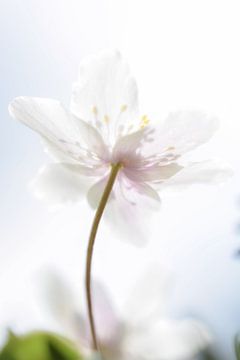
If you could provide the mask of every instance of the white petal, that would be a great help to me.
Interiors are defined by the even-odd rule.
[[[133,286],[132,292],[129,297],[125,305],[124,310],[124,317],[126,322],[137,328],[142,326],[146,327],[153,322],[155,322],[158,317],[165,315],[166,311],[167,304],[169,297],[169,293],[172,283],[172,279],[169,272],[165,269],[156,264],[151,266],[144,273],[144,275],[139,278],[135,286]]]
[[[182,320],[180,321],[162,320],[152,327],[148,328],[144,327],[141,329],[135,329],[130,333],[126,334],[124,347],[127,352],[138,355],[144,359],[153,360],[159,359],[164,360],[190,360],[196,356],[200,352],[206,349],[212,341],[211,337],[205,326],[194,320]]]
[[[232,177],[233,173],[232,169],[221,163],[217,161],[211,160],[206,161],[191,163],[182,169],[181,171],[158,187],[158,189],[175,189],[179,190],[194,184],[218,184],[222,183],[231,177]]]
[[[46,138],[42,137],[41,140],[45,153],[55,162],[63,162],[67,163],[78,164],[78,162],[76,158],[69,156],[69,154],[57,145],[50,141]]]
[[[42,288],[45,302],[51,313],[67,335],[75,340],[77,344],[80,344],[90,348],[91,346],[92,340],[89,323],[87,316],[83,311],[79,313],[79,300],[76,295],[64,280],[58,273],[51,271],[47,271],[42,279]],[[92,289],[93,307],[97,335],[100,344],[105,347],[114,347],[120,340],[121,323],[118,319],[112,303],[105,287],[100,283],[93,279]]]
[[[134,181],[139,182],[149,182],[154,184],[155,183],[162,182],[172,177],[182,170],[182,166],[176,163],[172,163],[168,165],[156,165],[143,167],[132,169],[130,168],[124,169],[124,173],[125,173],[127,177]]]
[[[124,171],[122,170],[118,174],[107,204],[104,214],[104,218],[112,228],[116,235],[117,231],[120,238],[126,241],[135,241],[137,245],[141,245],[145,243],[149,235],[149,228],[153,211],[159,210],[161,201],[157,192],[145,182],[134,182],[132,181],[124,175]],[[108,175],[103,177],[90,188],[87,196],[90,206],[95,209],[99,204],[101,198],[108,180]]]
[[[41,168],[37,176],[33,180],[30,185],[36,196],[51,205],[59,205],[66,202],[75,202],[80,200],[86,193],[88,188],[90,187],[94,180],[93,178],[85,176],[81,176],[86,168],[79,166],[76,168],[72,168],[63,164],[59,163],[53,163],[45,166]]]
[[[107,184],[108,176],[104,177],[94,184],[92,185],[87,194],[87,198],[90,206],[94,209],[96,209],[98,206],[103,193],[106,185]]]
[[[107,205],[104,212],[104,218],[112,230],[124,241],[129,241],[141,246],[146,243],[149,235],[149,229],[151,221],[151,216],[154,211],[160,209],[160,199],[158,193],[146,183],[133,183],[123,175],[119,174],[109,198]],[[89,189],[87,197],[89,203],[92,208],[96,209],[99,203],[108,179],[107,175],[97,182]]]
[[[150,186],[146,183],[142,181],[134,182],[119,174],[118,177],[117,182],[121,181],[121,186],[115,185],[113,193],[110,195],[110,199],[116,198],[114,199],[117,201],[118,194],[126,200],[127,198],[127,203],[136,205],[139,200],[139,197],[146,197],[153,200],[153,205],[158,207],[160,200],[158,193]],[[90,206],[95,209],[98,205],[108,180],[108,175],[106,175],[92,186],[89,190],[88,195],[87,195]],[[118,191],[116,187],[120,187]]]
[[[78,310],[77,301],[75,301],[75,295],[72,290],[68,285],[66,281],[57,273],[52,271],[47,271],[43,276],[41,280],[42,284],[42,290],[45,302],[51,314],[59,324],[62,328],[62,331],[68,336],[73,339],[78,343],[87,344],[89,340],[88,335],[87,322],[82,314],[80,314]]]
[[[129,156],[129,154],[135,153],[139,150],[141,146],[144,141],[145,133],[145,131],[146,130],[142,129],[137,131],[119,138],[119,139],[116,143],[113,149],[113,153],[112,157],[114,162],[118,162],[123,160],[124,158]]]
[[[83,162],[87,162],[91,158],[89,154],[91,152],[101,158],[105,158],[107,151],[100,134],[95,129],[80,119],[69,113],[58,101],[45,98],[17,97],[9,106],[9,111],[12,116],[31,128],[44,137],[58,149],[69,157],[76,158]],[[86,149],[90,151],[86,154]]]
[[[152,187],[145,183],[135,182],[132,181],[125,176],[124,172],[120,172],[117,179],[116,186],[114,186],[114,196],[117,201],[124,201],[128,204],[132,205],[135,212],[139,207],[145,208],[146,211],[148,207],[153,210],[159,210],[160,203],[160,199],[158,194]],[[148,203],[148,206],[145,204]]]
[[[151,234],[151,218],[154,210],[159,210],[160,204],[160,200],[156,191],[146,184],[140,184],[130,182],[123,174],[121,177],[119,173],[118,179],[114,185],[113,196],[105,211],[105,217],[115,234],[118,234],[119,238],[125,241],[129,241],[137,245],[141,245],[145,244]]]
[[[146,141],[142,150],[145,155],[162,154],[164,153],[177,156],[181,155],[188,151],[192,150],[198,146],[208,141],[218,128],[218,120],[207,116],[203,113],[190,111],[189,112],[181,111],[182,112],[171,113],[163,123],[156,126],[156,128],[147,127],[149,134],[148,141]]]
[[[171,164],[163,166],[153,166],[150,168],[148,168],[145,174],[145,181],[155,182],[156,181],[163,181],[172,177],[182,170],[183,167],[180,165],[176,163],[171,163]]]
[[[115,51],[106,51],[95,56],[91,56],[85,59],[80,65],[79,77],[77,83],[74,85],[71,103],[71,111],[79,117],[97,126],[106,139],[110,140],[110,142],[114,142],[119,132],[126,132],[129,126],[137,120],[138,108],[138,102],[137,87],[134,79],[131,77],[128,66],[122,58],[119,52]]]

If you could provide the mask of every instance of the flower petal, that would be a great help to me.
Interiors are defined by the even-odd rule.
[[[150,186],[142,181],[142,183],[138,182],[134,182],[127,178],[123,172],[119,172],[118,181],[117,180],[116,185],[114,188],[114,195],[117,201],[122,200],[134,207],[134,211],[136,211],[136,208],[144,207],[144,201],[150,202],[148,207],[154,210],[159,210],[160,200],[158,193]]]
[[[82,345],[90,349],[91,347],[92,340],[88,318],[83,311],[79,311],[80,307],[79,300],[76,295],[60,275],[54,271],[49,271],[44,274],[42,284],[42,288],[45,301],[51,313],[66,334],[67,335],[75,340],[76,344]],[[105,348],[114,348],[120,340],[121,323],[118,319],[106,288],[98,281],[94,280],[93,282],[92,289],[93,307],[97,333],[100,344]]]
[[[144,359],[153,360],[159,359],[164,360],[189,360],[195,357],[200,352],[206,349],[210,344],[212,339],[208,331],[204,325],[197,321],[188,319],[190,320],[172,321],[174,320],[162,320],[154,325],[156,326],[148,328],[144,327],[141,329],[134,329],[126,335],[124,345],[125,351],[131,354],[138,355]]]
[[[151,234],[150,229],[152,215],[154,210],[159,210],[160,204],[160,199],[156,191],[148,185],[144,183],[140,184],[134,183],[127,179],[124,175],[120,173],[118,179],[114,185],[113,195],[105,211],[105,219],[109,222],[109,226],[111,227],[115,234],[118,233],[118,236],[123,240],[133,242],[137,245],[144,245]]]
[[[160,199],[158,193],[146,183],[134,183],[134,184],[123,175],[119,174],[110,197],[104,213],[104,218],[112,230],[123,240],[133,242],[137,245],[143,245],[146,241],[149,235],[149,225],[151,221],[151,216],[154,210],[159,210],[160,204]],[[97,182],[89,189],[87,197],[90,205],[95,210],[99,204],[103,192],[108,180],[108,176],[106,176]]]
[[[120,137],[116,143],[113,149],[113,153],[112,158],[113,156],[113,161],[116,162],[123,161],[124,157],[129,157],[130,154],[135,153],[135,154],[139,151],[141,146],[144,141],[145,134],[145,130],[141,129],[130,134]]]
[[[63,203],[70,202],[75,202],[81,199],[82,196],[85,195],[86,190],[90,187],[94,180],[94,178],[83,176],[88,169],[81,166],[77,166],[73,168],[70,166],[66,166],[61,163],[53,163],[45,166],[40,169],[38,174],[32,181],[30,185],[36,196],[46,202],[50,205],[59,205]]]
[[[94,312],[96,324],[96,328],[98,336],[100,343],[106,347],[115,347],[120,340],[121,330],[121,324],[118,318],[115,310],[107,290],[103,285],[103,284],[95,280],[94,279],[93,286],[93,302]]]
[[[77,303],[75,300],[75,295],[72,290],[67,283],[57,272],[53,271],[47,271],[42,278],[42,289],[44,300],[52,315],[62,328],[62,331],[68,336],[76,341],[76,343],[80,343],[84,345],[88,344],[89,340],[88,335],[88,329],[87,322],[83,315],[79,313]]]
[[[119,186],[115,184],[113,192],[110,196],[110,200],[109,201],[113,200],[117,201],[118,195],[126,200],[128,205],[137,205],[138,200],[139,196],[146,197],[150,200],[153,200],[152,203],[153,206],[158,208],[159,202],[160,204],[160,199],[158,193],[150,186],[144,182],[138,182],[134,183],[128,179],[122,179],[123,176],[119,174],[117,182],[121,181],[121,185],[119,187],[119,192],[117,188]],[[103,193],[108,180],[108,174],[101,179],[97,182],[89,189],[87,197],[90,205],[95,210],[99,204],[101,197]]]
[[[211,160],[206,160],[208,161],[196,162],[191,163],[184,167],[181,171],[171,178],[162,184],[157,185],[158,190],[165,189],[176,189],[178,190],[189,186],[195,184],[219,184],[223,182],[232,177],[233,173],[232,169],[221,163],[217,161]]]
[[[180,165],[176,163],[170,163],[172,164],[164,165],[156,165],[141,167],[133,169],[130,168],[124,169],[124,172],[127,177],[133,181],[140,182],[149,182],[153,185],[160,182],[161,183],[166,180],[169,179],[175,175],[184,168]]]
[[[54,145],[54,147],[68,156],[82,162],[88,162],[96,158],[96,156],[103,159],[107,154],[107,150],[100,135],[93,127],[71,114],[61,105],[59,101],[45,98],[21,97],[17,97],[9,106],[9,111],[12,116],[39,133],[44,138]]]
[[[87,197],[89,205],[94,209],[96,209],[98,206],[103,193],[106,185],[107,184],[108,176],[104,177],[91,186],[87,194]]]
[[[151,127],[147,128],[149,134],[147,142],[146,140],[142,151],[145,156],[156,154],[165,154],[165,158],[171,157],[173,154],[176,158],[184,153],[193,149],[209,140],[218,128],[218,119],[209,117],[203,113],[191,111],[188,112],[184,111],[171,113],[164,122],[155,128]]]
[[[113,144],[118,136],[123,133],[127,133],[137,119],[138,111],[138,99],[137,88],[135,80],[131,77],[128,66],[122,58],[119,52],[115,51],[105,51],[96,56],[90,56],[80,64],[79,77],[77,82],[73,88],[73,93],[71,101],[71,111],[79,117],[82,118],[92,124],[100,130],[105,140]]]

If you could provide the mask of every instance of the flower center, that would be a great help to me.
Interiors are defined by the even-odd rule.
[[[120,170],[124,167],[125,167],[123,162],[121,161],[122,162],[118,162],[112,163],[110,164],[112,168],[113,168],[113,167],[118,169],[118,172]]]

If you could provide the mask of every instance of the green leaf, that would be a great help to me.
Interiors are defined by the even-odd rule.
[[[211,352],[212,351],[206,350],[208,351],[205,351],[202,353],[201,360],[221,360],[218,356]]]
[[[26,335],[21,336],[17,336],[12,333],[9,333],[9,337],[6,344],[0,353],[0,360],[84,360],[78,349],[74,345],[74,344],[67,339],[61,336],[52,333],[44,332],[33,332]]]
[[[235,346],[235,352],[237,360],[240,360],[240,334],[237,334],[235,337],[235,342],[234,340]]]

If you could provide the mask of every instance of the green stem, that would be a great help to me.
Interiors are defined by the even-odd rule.
[[[105,188],[103,193],[93,221],[89,238],[87,253],[86,267],[85,280],[86,291],[87,305],[88,314],[92,339],[92,346],[95,351],[99,350],[98,345],[96,330],[94,318],[92,305],[91,286],[91,273],[93,252],[95,240],[99,224],[102,217],[103,213],[111,192],[118,173],[121,167],[121,163],[113,164],[112,165],[111,171]]]

